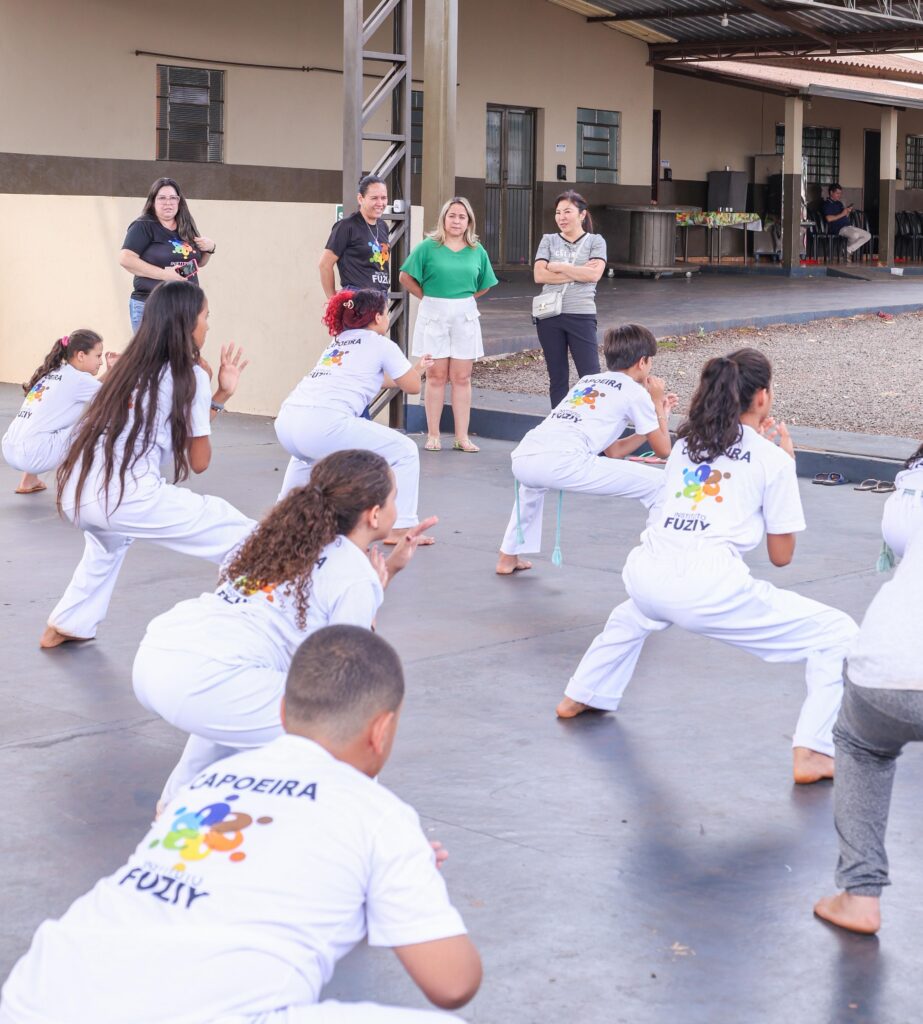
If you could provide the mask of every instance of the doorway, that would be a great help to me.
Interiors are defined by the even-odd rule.
[[[484,232],[484,244],[492,263],[499,266],[519,266],[531,264],[532,255],[532,232],[535,174],[535,109],[489,105],[487,109],[487,132],[485,188],[486,208]]]
[[[868,218],[869,230],[874,236],[879,234],[880,178],[880,154],[881,136],[880,131],[866,129],[864,143],[863,208]]]

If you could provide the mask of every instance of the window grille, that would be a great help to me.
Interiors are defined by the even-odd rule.
[[[423,157],[423,92],[418,90],[412,90],[411,95],[411,174],[421,174]]]
[[[923,135],[907,135],[906,140],[905,181],[904,189],[918,189],[923,188]]]
[[[157,159],[200,162],[223,162],[224,111],[224,71],[187,67],[157,65],[157,98],[156,143]]]
[[[577,149],[576,182],[609,183],[618,183],[618,161],[620,113],[612,111],[577,108]]]
[[[816,126],[803,126],[802,150],[806,163],[805,183],[827,186],[839,180],[840,130]],[[785,129],[784,124],[776,123],[776,154],[784,155]]]

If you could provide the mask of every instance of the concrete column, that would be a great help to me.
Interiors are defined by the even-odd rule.
[[[422,171],[422,202],[424,209],[424,231],[432,228],[441,205],[455,194],[457,113],[456,108],[458,0],[425,0],[423,148]]]
[[[801,252],[801,204],[802,170],[803,100],[798,96],[786,96],[785,101],[785,136],[783,162],[782,202],[783,220],[783,267],[790,272],[799,267]]]
[[[879,262],[887,266],[893,262],[895,253],[896,161],[898,138],[898,110],[892,107],[884,107],[881,114],[880,165],[879,236]]]

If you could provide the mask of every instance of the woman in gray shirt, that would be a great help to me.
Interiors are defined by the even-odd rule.
[[[558,233],[543,235],[534,260],[534,281],[543,286],[543,293],[565,289],[561,315],[535,321],[549,376],[551,405],[554,409],[566,396],[569,383],[568,350],[572,357],[579,377],[600,373],[595,298],[596,284],[606,268],[607,251],[604,238],[592,233],[593,226],[586,200],[577,192],[568,189],[555,199],[555,217]]]

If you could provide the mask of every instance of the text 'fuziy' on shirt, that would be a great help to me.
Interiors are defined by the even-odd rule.
[[[347,330],[339,335],[329,344],[312,371],[307,374],[284,401],[283,406],[297,406],[328,409],[354,416],[361,416],[368,404],[380,391],[386,373],[394,381],[411,369],[411,365],[394,341],[371,330]]]
[[[370,629],[384,597],[381,582],[366,553],[342,535],[322,549],[310,578],[310,595],[304,627],[297,626],[294,594],[287,584],[263,586],[245,576],[221,584],[216,591],[181,602],[149,624],[141,647],[190,653],[230,665],[255,664],[287,672],[297,647],[314,632],[327,625],[348,624]]]
[[[694,550],[705,546],[723,546],[738,554],[754,549],[765,533],[788,534],[805,530],[805,522],[798,487],[795,462],[785,451],[749,426],[742,424],[739,442],[710,462],[695,463],[689,458],[684,440],[676,441],[665,467],[665,481],[660,500],[651,510],[642,540],[656,554],[664,548]]]
[[[608,371],[581,378],[562,402],[536,427],[527,433],[512,455],[540,454],[547,451],[582,452],[597,455],[619,438],[629,424],[633,424],[636,432],[645,436],[658,428],[658,420],[653,401],[646,388],[621,371]]]
[[[61,366],[42,377],[27,393],[20,409],[6,433],[6,438],[15,444],[26,437],[42,433],[51,433],[71,427],[79,418],[85,406],[98,393],[101,383],[89,373],[77,369],[64,361]]]
[[[359,211],[336,222],[324,247],[336,255],[341,288],[361,289],[366,288],[388,292],[390,285],[390,254],[389,231],[387,224],[379,218],[374,225],[369,224]]]
[[[558,233],[543,235],[538,247],[534,262],[540,261],[569,263],[578,267],[586,265],[590,260],[599,259],[605,263],[607,259],[607,249],[605,240],[601,235],[585,234],[573,242],[569,242]],[[597,285],[594,281],[585,282],[573,281],[568,284],[544,284],[543,292],[561,291],[566,287],[562,302],[562,314],[596,314],[595,297]]]
[[[286,734],[263,748],[224,759],[199,775],[171,802],[125,864],[73,904],[60,920],[41,925],[30,950],[14,968],[3,991],[3,1009],[13,1021],[64,1024],[202,1024],[206,1021],[247,1019],[265,1012],[315,1003],[339,960],[367,935],[370,945],[396,948],[466,933],[448,894],[415,811],[382,786],[304,737]]]
[[[466,245],[457,251],[428,237],[414,247],[400,269],[419,283],[425,296],[430,298],[463,299],[495,286],[498,282],[491,265],[486,251],[479,242],[473,247]]]
[[[134,221],[128,228],[122,247],[135,253],[146,262],[160,268],[178,267],[201,258],[201,253],[194,244],[181,238],[176,230],[166,229],[155,217],[141,217]],[[151,292],[161,281],[154,279],[135,275],[131,298],[145,302]],[[197,274],[192,274],[184,280],[198,285]]]

